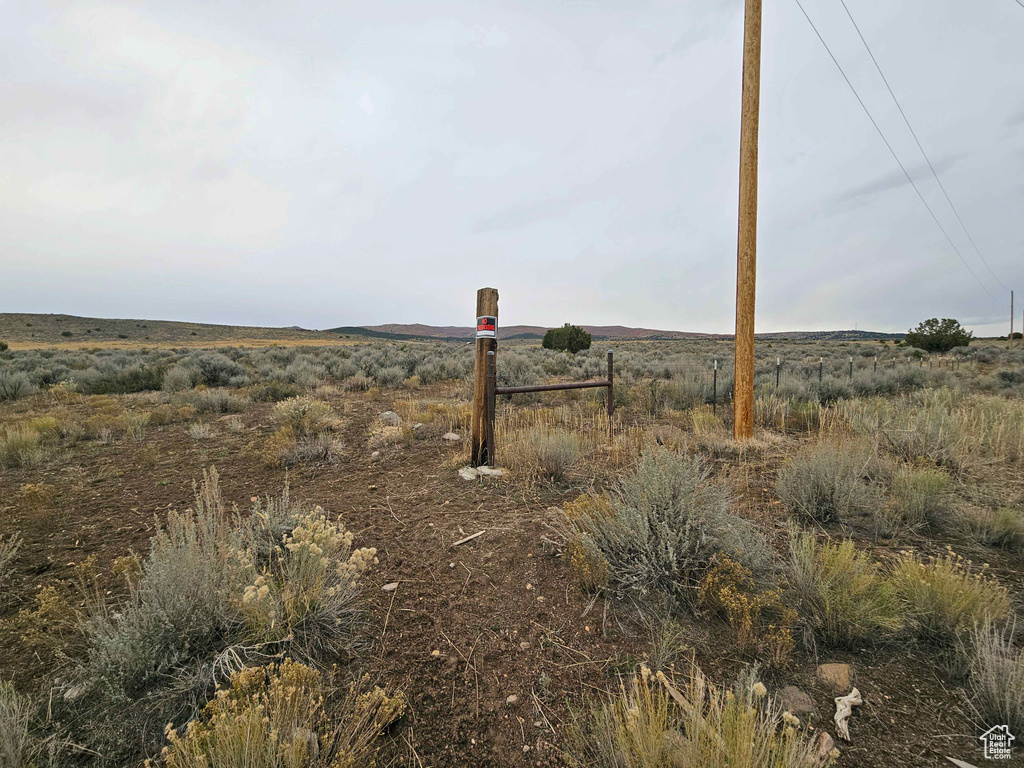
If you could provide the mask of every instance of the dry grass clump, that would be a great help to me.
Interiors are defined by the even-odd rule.
[[[41,437],[39,432],[29,427],[5,427],[0,435],[0,468],[8,469],[34,466],[41,462],[45,455]]]
[[[514,432],[507,436],[507,442],[500,443],[499,461],[519,479],[565,481],[580,461],[583,446],[581,438],[576,433],[557,427],[536,426],[525,430]]]
[[[1003,629],[992,623],[987,623],[977,627],[972,631],[968,651],[970,674],[971,703],[978,720],[979,730],[985,731],[997,725],[1007,725],[1013,733],[1024,733],[1024,648],[1017,648],[1014,642],[1015,624],[1011,623]]]
[[[16,532],[6,536],[0,534],[0,586],[6,581],[10,574],[12,564],[17,555],[22,543],[22,539],[20,533]]]
[[[289,427],[298,435],[309,435],[326,429],[333,414],[331,406],[326,402],[307,396],[298,396],[277,403],[273,410],[273,418],[283,427]]]
[[[673,768],[677,766],[708,768],[803,768],[831,763],[832,755],[818,761],[813,739],[794,716],[786,714],[752,673],[727,691],[713,684],[694,665],[688,685],[681,690],[662,672],[652,673],[645,667],[627,683],[620,683],[620,691],[579,717],[568,732],[568,754],[573,766],[620,766],[632,768]]]
[[[378,687],[360,694],[355,687],[344,706],[333,705],[316,669],[286,659],[281,665],[259,666],[239,671],[232,676],[229,687],[218,689],[216,696],[204,709],[202,717],[191,723],[183,735],[171,726],[167,731],[168,746],[162,751],[166,768],[207,768],[211,766],[244,766],[248,768],[304,768],[318,766],[345,768],[366,764],[374,752],[374,742],[381,732],[403,715],[406,705],[400,694],[390,695]]]
[[[211,425],[200,420],[189,425],[186,429],[188,435],[195,440],[207,440],[216,437],[216,431]]]
[[[32,707],[28,698],[18,693],[13,684],[5,680],[0,680],[0,765],[15,768],[30,768],[35,765],[34,760],[39,746],[32,736],[30,730]]]
[[[961,521],[969,534],[985,545],[1017,551],[1024,549],[1024,513],[1018,509],[1003,507],[995,510],[981,509],[974,507],[969,507],[961,513]]]
[[[155,725],[198,710],[215,685],[237,670],[265,659],[288,656],[312,663],[354,649],[359,577],[375,560],[375,549],[352,549],[353,535],[320,508],[308,509],[292,503],[286,490],[281,498],[255,502],[250,514],[228,509],[220,494],[217,473],[211,469],[196,492],[194,507],[184,513],[172,512],[156,536],[139,575],[129,583],[129,598],[115,609],[97,605],[84,627],[88,653],[77,670],[67,697],[85,714],[83,739],[107,751],[132,750],[123,740],[125,718],[139,718],[137,732],[152,733]]]
[[[875,521],[879,532],[893,537],[904,531],[916,531],[926,527],[935,527],[945,520],[951,509],[950,476],[941,469],[925,467],[919,468],[903,466],[896,470],[892,480],[892,498],[891,503],[875,507]]]
[[[696,597],[694,589],[716,554],[726,553],[756,573],[764,573],[770,565],[770,556],[763,538],[749,522],[731,513],[731,500],[727,488],[709,482],[709,470],[700,459],[676,454],[661,447],[645,451],[636,469],[617,483],[607,503],[599,506],[596,514],[575,514],[571,508],[563,518],[564,534],[571,547],[596,557],[599,552],[607,563],[610,583],[620,592],[633,592],[642,595],[655,591],[663,592],[693,603]]]
[[[870,515],[881,503],[881,495],[878,487],[865,479],[873,459],[872,455],[847,445],[822,443],[793,458],[780,472],[776,484],[776,493],[787,509],[809,521],[820,522],[844,521],[856,516]]]
[[[872,640],[878,640],[897,631],[902,627],[901,608],[896,589],[867,554],[857,550],[852,541],[836,542],[818,539],[811,533],[801,533],[792,538],[790,544],[790,583],[799,601],[799,608],[808,629],[814,637],[829,645],[850,646]]]
[[[987,563],[978,572],[970,562],[948,548],[942,555],[923,558],[912,552],[903,552],[893,572],[893,584],[903,605],[903,611],[913,623],[919,636],[930,641],[947,644],[953,642],[958,634],[986,621],[1001,621],[1010,614],[1009,591],[987,573]]]

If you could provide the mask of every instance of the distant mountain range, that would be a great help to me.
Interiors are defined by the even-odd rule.
[[[386,324],[381,325],[338,327],[326,332],[350,335],[368,335],[373,337],[400,340],[424,339],[453,340],[473,339],[476,330],[469,326],[433,326],[421,324]],[[733,334],[715,334],[695,332],[661,330],[620,326],[601,326],[583,325],[584,330],[591,334],[595,340],[619,341],[701,339],[731,339]],[[820,340],[864,340],[902,338],[905,334],[850,330],[834,331],[798,331],[757,334],[758,338],[769,340],[793,339]],[[514,325],[503,327],[499,325],[498,338],[511,339],[542,339],[548,329],[542,326]]]

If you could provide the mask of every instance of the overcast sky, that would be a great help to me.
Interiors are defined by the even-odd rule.
[[[729,333],[733,327],[743,0],[476,2],[88,2],[5,0],[0,15],[0,310],[309,327],[398,322],[470,325],[478,286],[499,288],[502,324],[592,323]],[[1007,332],[1008,288],[1016,287],[1024,309],[1024,8],[1012,0],[846,0],[964,221],[998,279],[982,264],[942,196],[838,0],[802,0],[956,245],[994,299],[971,277],[924,208],[793,1],[765,0],[761,112],[757,330],[853,328],[902,331],[928,316],[952,316],[982,333]]]

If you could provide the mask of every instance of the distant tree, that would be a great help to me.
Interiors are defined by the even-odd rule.
[[[1024,339],[1024,333],[1020,332],[1014,332],[1012,335],[1012,339],[1017,340],[1019,340]]]
[[[906,342],[911,346],[930,352],[945,352],[956,347],[968,346],[973,336],[971,332],[967,331],[954,319],[942,319],[932,318],[919,324],[916,329],[909,331],[906,337]]]
[[[5,351],[7,351],[9,347],[7,343],[8,342],[0,341],[0,352]]]
[[[547,330],[543,339],[542,346],[548,349],[567,350],[574,354],[579,351],[585,350],[590,348],[592,341],[591,335],[578,326],[567,323],[560,328]]]

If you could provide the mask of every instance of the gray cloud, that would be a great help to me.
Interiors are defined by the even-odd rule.
[[[713,0],[679,3],[357,3],[128,2],[85,0],[67,4],[12,0],[0,11],[0,304],[4,309],[321,327],[397,320],[447,324],[468,322],[476,287],[497,285],[505,322],[589,322],[714,331],[730,331],[733,316],[742,4]],[[966,273],[905,181],[793,3],[765,7],[760,160],[759,329],[852,327],[901,330],[930,315],[969,317],[982,329],[1005,315]],[[1024,88],[1024,12],[1011,3],[979,9],[955,2],[890,4],[873,1],[854,10],[964,219],[1004,283],[1020,281],[1024,234],[1016,224],[1024,195],[1015,167],[1024,152],[1020,107],[1004,97]],[[828,40],[948,230],[995,294],[997,288],[970,250],[840,8],[811,9]]]

